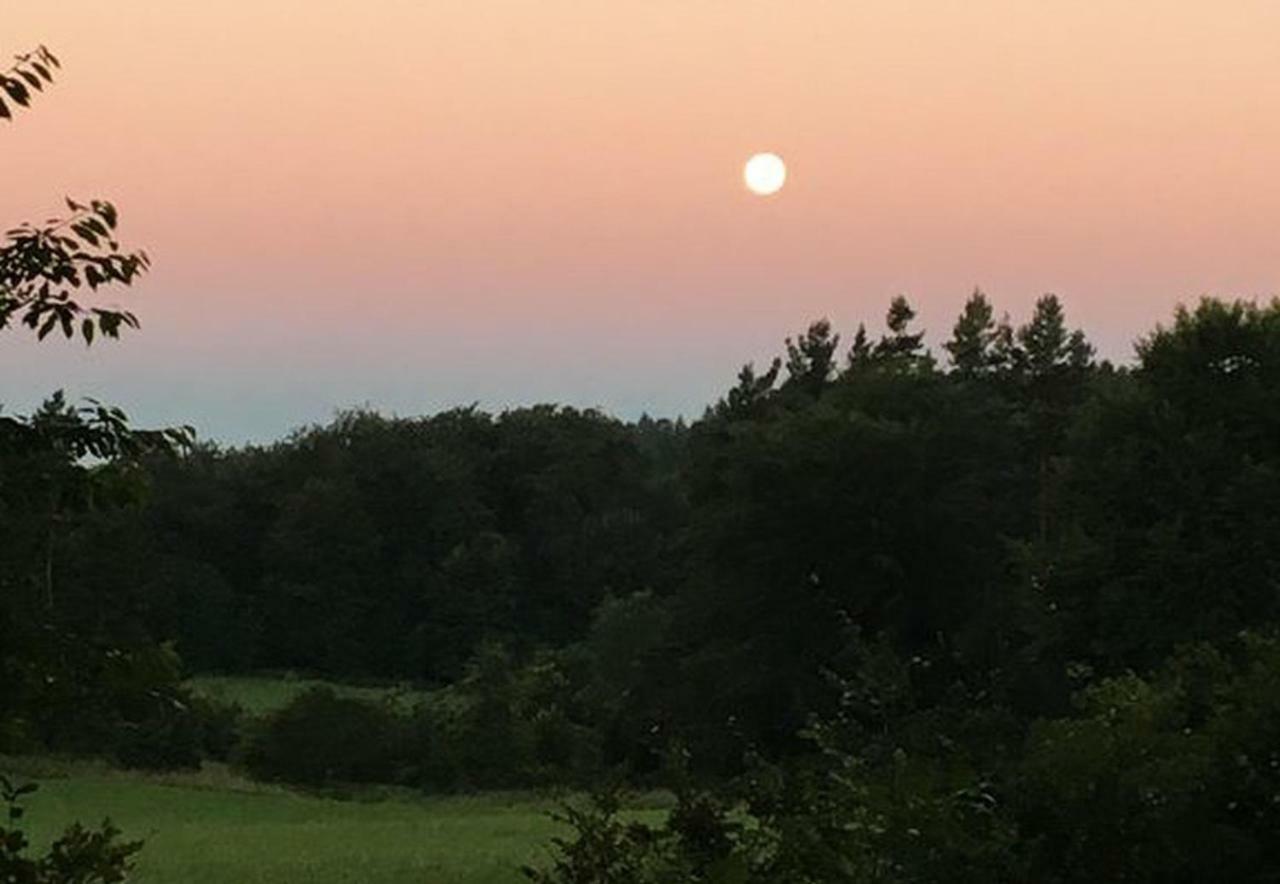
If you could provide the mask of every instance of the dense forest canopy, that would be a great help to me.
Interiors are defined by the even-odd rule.
[[[1026,323],[1012,328],[979,291],[966,303],[940,360],[927,350],[906,299],[893,300],[884,333],[873,341],[860,326],[848,347],[824,320],[786,342],[786,355],[760,373],[747,366],[727,394],[692,425],[646,418],[628,423],[591,411],[540,405],[491,415],[470,406],[414,420],[353,411],[270,446],[237,450],[203,444],[182,458],[150,461],[146,505],[59,514],[58,616],[89,635],[173,643],[189,670],[226,672],[277,669],[444,684],[458,679],[483,642],[499,642],[518,654],[583,642],[606,603],[642,594],[667,613],[658,681],[669,688],[654,716],[693,712],[738,717],[757,738],[793,733],[826,692],[822,674],[848,649],[850,632],[890,639],[902,652],[1002,674],[1005,688],[1051,706],[1068,688],[1042,682],[1071,660],[1109,671],[1151,665],[1182,640],[1221,637],[1274,613],[1276,568],[1271,548],[1275,421],[1276,308],[1207,301],[1141,341],[1131,369],[1096,362],[1083,334],[1068,327],[1059,300],[1046,296]],[[22,574],[20,533],[5,541],[10,575]]]

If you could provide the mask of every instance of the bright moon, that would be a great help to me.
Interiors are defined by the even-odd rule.
[[[782,188],[785,182],[787,173],[785,164],[779,155],[772,153],[759,153],[752,156],[745,165],[743,175],[747,188],[755,194],[764,196],[774,194]]]

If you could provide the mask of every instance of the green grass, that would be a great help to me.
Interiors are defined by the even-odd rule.
[[[546,814],[556,803],[549,798],[524,795],[418,798],[405,794],[376,801],[336,801],[241,780],[216,766],[198,774],[157,776],[120,772],[89,763],[52,763],[0,758],[0,769],[39,779],[40,789],[27,803],[33,841],[42,847],[72,819],[93,824],[108,816],[131,838],[146,839],[133,880],[145,884],[257,884],[286,882],[392,884],[514,884],[522,880],[519,865],[546,861],[548,840],[560,829]],[[655,798],[635,814],[655,821],[662,816]]]
[[[427,696],[426,692],[415,690],[406,686],[372,686],[341,684],[313,678],[263,675],[259,676],[223,676],[201,675],[187,680],[186,685],[198,694],[215,700],[238,703],[250,715],[262,715],[284,707],[296,697],[312,688],[321,686],[331,688],[339,695],[377,702],[388,699],[410,706]]]

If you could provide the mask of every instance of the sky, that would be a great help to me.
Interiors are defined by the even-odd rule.
[[[729,386],[743,362],[765,362],[813,319],[826,316],[849,337],[860,320],[878,332],[890,297],[906,293],[936,349],[975,285],[1019,322],[1040,294],[1053,291],[1108,358],[1129,359],[1133,340],[1202,294],[1267,298],[1280,291],[1280,3],[1127,0],[1123,3],[858,0],[227,0],[213,2],[63,0],[46,4],[0,0],[0,58],[46,43],[64,63],[56,84],[0,131],[0,225],[57,214],[64,195],[115,201],[125,243],[151,253],[154,271],[110,299],[137,312],[143,330],[100,347],[0,334],[0,403],[21,413],[56,388],[122,405],[140,425],[191,423],[205,439],[264,442],[357,405],[408,416],[473,402],[493,410],[547,400],[621,415],[696,416]],[[741,166],[755,151],[776,151],[789,165],[787,187],[765,199],[743,189]]]

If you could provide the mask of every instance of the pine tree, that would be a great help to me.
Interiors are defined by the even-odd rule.
[[[1031,321],[1017,330],[1013,354],[1015,367],[1026,383],[1027,408],[1031,423],[1033,443],[1036,452],[1038,479],[1038,534],[1042,546],[1050,539],[1053,518],[1056,475],[1052,465],[1054,456],[1060,449],[1071,409],[1081,394],[1080,375],[1092,365],[1093,349],[1081,330],[1068,331],[1062,306],[1056,295],[1048,294],[1038,299]]]
[[[882,336],[871,353],[876,361],[893,363],[909,371],[925,367],[932,364],[931,356],[923,349],[924,332],[910,333],[909,328],[916,315],[905,296],[899,295],[892,300],[886,318],[889,334]]]
[[[805,334],[794,339],[787,338],[785,343],[787,351],[786,367],[788,374],[787,387],[802,389],[816,396],[832,378],[835,368],[835,354],[839,344],[839,334],[833,334],[830,322],[825,318],[811,323]]]
[[[753,364],[747,363],[739,372],[737,385],[711,409],[711,413],[724,418],[750,417],[756,410],[774,391],[774,386],[782,366],[781,360],[775,357],[766,373],[757,375]]]
[[[847,365],[849,369],[853,369],[863,367],[871,363],[873,359],[873,351],[866,331],[865,324],[859,323],[854,339],[847,357]]]
[[[950,356],[954,371],[962,376],[971,377],[985,374],[997,366],[1004,355],[1000,346],[1002,338],[1009,338],[1010,332],[1007,322],[997,324],[992,306],[980,289],[975,288],[953,328],[952,339],[943,345]]]
[[[1064,369],[1079,369],[1089,367],[1095,350],[1087,341],[1081,330],[1067,331],[1064,311],[1058,298],[1050,293],[1038,299],[1032,319],[1017,331],[1018,360],[1023,371],[1033,377],[1043,377],[1057,373]]]

